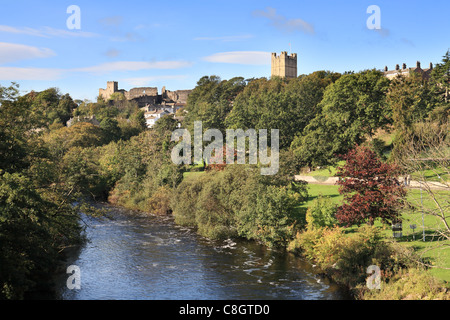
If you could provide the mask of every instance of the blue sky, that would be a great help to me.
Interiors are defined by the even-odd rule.
[[[7,86],[12,81],[19,83],[22,93],[56,87],[63,93],[69,93],[75,99],[95,99],[99,88],[105,88],[108,80],[119,80],[119,87],[127,90],[137,86],[165,87],[170,90],[193,89],[203,75],[217,75],[224,79],[240,76],[247,78],[256,77],[270,77],[270,52],[292,51],[298,53],[298,74],[308,74],[317,70],[346,71],[357,71],[374,68],[381,69],[386,65],[391,69],[397,64],[415,65],[418,60],[426,67],[430,62],[437,63],[450,47],[450,2],[446,0],[412,1],[356,0],[283,0],[273,1],[235,0],[117,1],[86,1],[82,0],[60,1],[9,1],[0,1],[0,85]],[[369,30],[366,23],[371,14],[366,12],[369,5],[377,5],[381,11],[381,30]],[[80,7],[80,29],[68,29],[66,21],[72,15],[66,11],[71,4]]]

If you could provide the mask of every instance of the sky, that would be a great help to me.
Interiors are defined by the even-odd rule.
[[[68,1],[45,1],[0,0],[0,85],[8,86],[13,82],[19,83],[21,94],[56,87],[63,94],[68,93],[75,99],[96,101],[99,88],[106,88],[106,81],[118,81],[120,89],[128,90],[134,87],[158,87],[158,92],[164,86],[169,90],[193,89],[200,78],[206,75],[216,75],[225,80],[239,76],[246,78],[270,77],[270,53],[285,51],[298,54],[298,74],[308,74],[320,70],[339,72],[389,68],[394,69],[395,65],[405,63],[409,66],[415,66],[417,61],[421,61],[423,67],[440,61],[450,47],[450,0],[411,1],[399,0],[279,0],[275,1],[257,0],[190,0],[155,1],[151,0],[105,1],[72,0]],[[372,5],[379,7],[379,15],[374,11],[367,9]],[[376,22],[379,28],[369,27]]]

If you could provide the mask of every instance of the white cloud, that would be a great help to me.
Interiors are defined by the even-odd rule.
[[[271,61],[271,52],[253,51],[235,51],[233,52],[227,52],[217,53],[203,58],[203,60],[211,62],[222,63],[236,64],[251,65],[269,65]]]
[[[8,43],[0,42],[0,64],[3,64],[16,61],[29,59],[40,58],[45,58],[57,55],[50,49],[46,48],[39,48],[25,45],[21,44]]]
[[[0,67],[0,80],[12,81],[25,80],[56,80],[60,78],[65,70],[60,69],[40,68],[31,68],[9,67]]]
[[[73,31],[61,29],[57,29],[49,27],[41,27],[40,29],[25,27],[13,27],[5,25],[0,25],[0,32],[4,32],[8,33],[29,35],[33,36],[49,38],[54,37],[80,37],[87,38],[99,36],[98,34],[90,32],[80,31]]]
[[[0,67],[0,80],[16,81],[17,80],[55,80],[68,75],[73,72],[78,72],[96,74],[103,74],[111,72],[132,71],[155,69],[175,69],[187,67],[191,65],[191,63],[182,61],[167,61],[151,62],[129,61],[120,61],[118,62],[112,62],[84,68],[68,69],[46,68],[22,67]],[[132,83],[140,83],[149,82],[158,79],[180,79],[186,76],[175,75],[177,76],[160,76],[137,78],[130,78],[126,80]]]
[[[270,25],[282,31],[287,32],[291,32],[300,31],[309,34],[315,34],[315,30],[313,25],[299,18],[295,19],[289,19],[284,16],[277,14],[276,9],[269,7],[267,7],[265,11],[263,10],[257,10],[253,12],[254,16],[267,18],[270,22]]]
[[[72,71],[81,72],[85,72],[98,74],[98,73],[102,74],[117,71],[135,71],[153,69],[176,69],[183,68],[191,66],[191,62],[181,61],[159,61],[155,62],[137,61],[118,61],[114,62],[109,62],[94,66],[82,68],[72,69]]]
[[[185,75],[163,75],[159,76],[140,77],[132,78],[127,78],[122,80],[124,81],[131,85],[136,86],[145,86],[153,82],[163,80],[181,80],[187,78],[187,76]]]
[[[253,35],[247,34],[245,35],[230,36],[212,37],[198,37],[193,39],[196,41],[220,41],[225,42],[240,41],[248,39],[253,38]]]

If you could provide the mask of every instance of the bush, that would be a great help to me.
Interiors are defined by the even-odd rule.
[[[319,194],[319,197],[312,202],[312,203],[308,208],[306,215],[306,220],[308,228],[328,227],[332,227],[337,224],[336,214],[338,206],[328,197],[324,197]]]
[[[294,253],[301,254],[317,265],[321,269],[326,272],[337,282],[345,285],[351,288],[356,288],[363,283],[368,276],[366,272],[367,268],[371,265],[377,265],[382,271],[382,278],[388,279],[394,275],[403,268],[408,268],[412,266],[411,252],[404,252],[404,247],[401,252],[398,247],[393,244],[384,241],[382,237],[381,231],[378,227],[364,225],[352,234],[346,234],[344,229],[338,227],[334,228],[310,228],[298,234],[294,240],[289,243],[288,250]]]
[[[262,178],[257,168],[240,165],[226,166],[223,171],[210,171],[198,176],[189,176],[175,189],[174,196],[171,203],[176,223],[197,227],[199,233],[207,238],[218,239],[238,236],[259,241],[268,246],[285,246],[294,234],[294,227],[296,223],[296,212],[295,207],[301,202],[301,198],[294,188],[272,185],[270,180]]]
[[[176,223],[180,225],[193,227],[197,226],[196,219],[196,207],[198,196],[202,189],[208,178],[206,175],[193,175],[186,178],[182,181],[178,187],[174,189],[172,198],[170,203]]]
[[[170,205],[170,199],[172,190],[166,186],[161,186],[156,190],[148,201],[147,205],[148,209],[150,212],[155,214],[162,215],[168,214],[171,212]]]
[[[369,300],[450,300],[450,293],[449,288],[445,286],[442,282],[435,278],[423,269],[417,268],[411,268],[399,271],[396,275],[387,282],[385,281],[381,283],[381,289],[377,290],[365,290],[361,297],[362,299]]]

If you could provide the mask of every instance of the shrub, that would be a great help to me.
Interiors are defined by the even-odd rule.
[[[166,186],[161,186],[155,191],[151,197],[147,202],[148,210],[152,213],[156,214],[161,215],[169,214],[171,212],[170,205],[170,199],[172,190]]]
[[[195,215],[196,215],[196,207],[198,196],[202,189],[208,178],[206,175],[200,175],[196,176],[190,176],[182,181],[178,187],[174,189],[172,198],[170,203],[176,223],[181,225],[194,227],[197,226]]]
[[[310,228],[298,234],[294,240],[289,243],[288,250],[294,253],[301,254],[317,265],[321,269],[326,272],[337,282],[345,285],[351,288],[356,288],[363,283],[368,276],[366,272],[367,268],[371,265],[377,265],[382,271],[382,279],[388,279],[394,275],[403,268],[408,268],[412,266],[411,252],[405,252],[404,247],[398,247],[393,244],[384,241],[380,229],[377,227],[364,225],[352,233],[346,234],[344,229],[338,227],[334,228]]]
[[[189,176],[175,189],[174,196],[171,203],[176,223],[197,227],[199,233],[206,237],[215,239],[233,237],[238,236],[259,241],[268,246],[285,246],[293,236],[297,213],[295,209],[302,200],[295,188],[273,185],[270,179],[261,178],[259,170],[255,167],[240,165],[226,166],[223,171],[212,170],[199,176]]]
[[[450,300],[450,291],[443,283],[431,275],[423,269],[417,268],[410,268],[408,269],[402,270],[395,274],[396,275],[387,282],[385,281],[381,283],[381,289],[377,290],[365,290],[361,297],[362,299],[369,300]]]
[[[333,203],[330,197],[324,197],[319,194],[319,197],[313,201],[311,205],[308,209],[306,215],[306,220],[308,228],[331,227],[337,224],[336,214],[337,210],[337,205]]]

